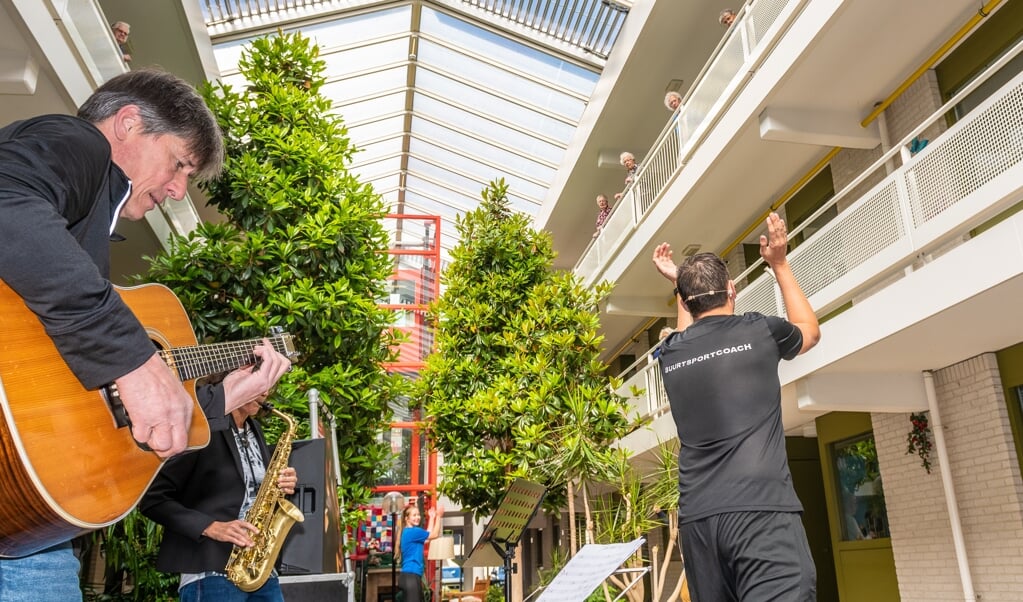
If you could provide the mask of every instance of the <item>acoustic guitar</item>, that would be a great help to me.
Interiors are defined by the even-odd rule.
[[[0,434],[0,556],[22,556],[116,522],[130,512],[153,481],[164,460],[139,446],[131,435],[112,385],[101,390],[85,390],[65,363],[36,316],[12,289],[0,280],[0,402],[3,412]],[[194,402],[187,449],[205,448],[210,438],[209,426],[195,397],[195,380],[255,363],[254,349],[263,339],[199,346],[184,309],[171,290],[158,284],[116,289],[147,331],[163,358],[180,378]],[[291,335],[278,333],[268,337],[276,350],[288,356],[296,355]]]

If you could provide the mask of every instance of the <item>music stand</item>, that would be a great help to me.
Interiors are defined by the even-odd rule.
[[[476,544],[463,564],[463,569],[479,566],[492,566],[503,565],[505,577],[504,582],[504,598],[506,602],[511,601],[511,588],[512,562],[515,550],[526,528],[539,509],[546,491],[544,486],[519,478],[511,484]]]

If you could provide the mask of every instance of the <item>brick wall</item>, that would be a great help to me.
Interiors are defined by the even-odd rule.
[[[928,70],[885,110],[884,118],[887,125],[889,141],[894,145],[935,112],[942,104],[936,76],[933,70]],[[840,191],[882,155],[883,149],[879,146],[872,149],[842,149],[831,161],[832,176],[836,193]],[[858,199],[872,187],[888,175],[883,167],[873,173],[851,193],[839,202],[839,211],[843,210]],[[944,119],[939,119],[920,134],[919,138],[932,141],[947,128]],[[892,168],[898,168],[901,164],[901,158],[897,154],[892,160]]]
[[[942,106],[941,97],[936,75],[934,70],[928,70],[919,78],[900,96],[885,111],[890,139],[892,144],[897,143]],[[920,138],[933,141],[939,135],[947,129],[945,120],[939,118],[919,135]]]
[[[934,372],[934,381],[970,567],[976,594],[985,602],[1022,600],[1023,596],[1023,486],[994,354],[984,354]],[[928,476],[916,455],[906,455],[906,436],[910,429],[908,414],[872,414],[872,419],[881,468],[901,598],[903,602],[932,602],[938,600],[963,600],[963,596],[936,450],[931,454],[932,470]]]
[[[861,174],[883,154],[880,145],[872,149],[842,149],[831,161],[832,178],[834,183],[834,190],[836,194]],[[875,171],[857,187],[838,202],[838,209],[841,213],[888,175],[883,168]]]

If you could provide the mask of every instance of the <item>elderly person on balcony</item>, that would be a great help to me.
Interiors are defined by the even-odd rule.
[[[123,21],[117,21],[111,25],[112,32],[120,50],[125,63],[130,63],[132,60],[128,45],[128,38],[130,34],[131,25]]]
[[[664,103],[666,108],[673,113],[676,112],[682,103],[682,95],[676,91],[668,91],[664,98]]]
[[[592,238],[597,238],[608,219],[612,211],[607,198],[605,194],[598,194],[596,200],[599,210],[596,219],[596,228]]]
[[[736,17],[736,12],[732,9],[726,9],[720,13],[719,18],[719,22],[723,27],[728,28],[735,21]]]
[[[629,152],[622,152],[620,156],[620,163],[626,170],[626,177],[624,183],[626,189],[635,182],[636,177],[639,170],[639,164],[637,163],[633,154]],[[621,200],[624,194],[624,189],[623,192],[616,193],[614,197],[616,201]]]

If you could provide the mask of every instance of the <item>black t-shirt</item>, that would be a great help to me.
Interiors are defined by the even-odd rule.
[[[802,332],[785,319],[754,313],[703,317],[683,331],[671,334],[663,344],[660,362],[665,386],[681,444],[679,456],[680,515],[683,523],[725,512],[762,510],[775,511],[801,511],[802,507],[792,487],[781,418],[780,389],[777,366],[781,359],[793,359],[802,347]]]

